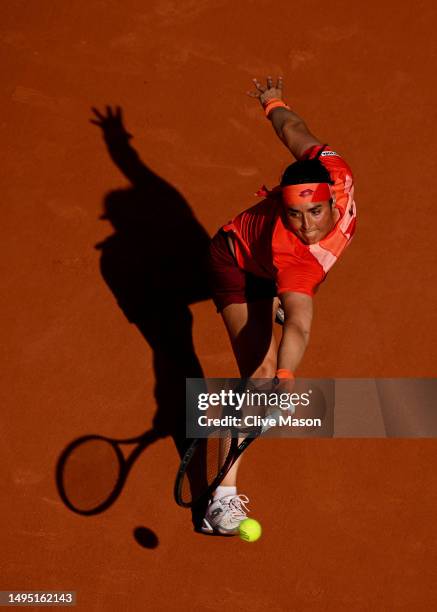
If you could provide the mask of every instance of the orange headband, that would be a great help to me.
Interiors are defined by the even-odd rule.
[[[289,185],[282,188],[283,201],[287,204],[297,204],[313,202],[318,202],[328,200],[331,198],[331,191],[328,183],[303,183],[305,184]]]

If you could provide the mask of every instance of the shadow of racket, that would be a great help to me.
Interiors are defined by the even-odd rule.
[[[68,508],[74,512],[83,515],[93,515],[103,512],[111,506],[119,496],[123,488],[133,464],[145,448],[162,437],[157,431],[152,429],[135,438],[123,439],[118,439],[97,435],[87,435],[79,438],[70,443],[62,453],[57,463],[56,470],[56,483],[61,499]],[[133,447],[125,457],[122,447]]]

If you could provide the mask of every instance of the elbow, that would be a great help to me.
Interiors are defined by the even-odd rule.
[[[310,337],[310,328],[304,325],[300,322],[295,321],[293,318],[289,318],[285,317],[284,324],[284,330],[289,328],[293,330],[294,334],[299,335],[303,344],[305,349],[306,349],[309,343]]]
[[[309,343],[310,337],[310,331],[308,330],[301,330],[301,332],[304,344],[305,349],[306,349]]]
[[[287,118],[281,127],[281,133],[283,138],[286,139],[288,135],[297,132],[295,131],[301,129],[305,125],[302,119],[298,118],[294,119],[290,118]]]

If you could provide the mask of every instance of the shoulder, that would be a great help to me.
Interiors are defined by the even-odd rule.
[[[335,182],[339,180],[345,183],[348,179],[353,181],[353,174],[349,165],[342,155],[328,145],[317,145],[308,149],[304,154],[305,155],[304,159],[313,159],[318,158],[323,165],[329,172],[333,181]]]

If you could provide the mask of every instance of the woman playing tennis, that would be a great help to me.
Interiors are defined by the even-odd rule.
[[[296,371],[308,344],[313,313],[313,297],[319,286],[351,240],[355,230],[356,212],[353,196],[354,184],[351,169],[338,154],[311,134],[303,120],[283,102],[283,80],[279,77],[275,87],[270,76],[265,87],[254,78],[255,91],[247,93],[257,99],[278,136],[297,161],[287,167],[278,186],[269,192],[265,187],[257,195],[265,196],[261,202],[241,213],[221,228],[212,240],[210,252],[210,278],[214,301],[228,332],[241,377],[279,380],[278,390],[290,392]],[[214,492],[201,527],[203,532],[232,535],[238,532],[238,525],[246,516],[248,497],[237,494],[238,460]],[[282,337],[278,347],[273,334],[275,317],[283,322]]]

